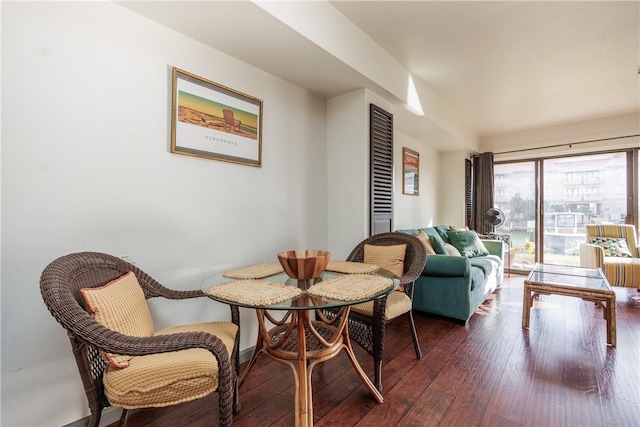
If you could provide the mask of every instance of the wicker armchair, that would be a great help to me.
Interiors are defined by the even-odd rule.
[[[186,332],[172,333],[169,328],[151,336],[129,336],[107,328],[96,321],[90,312],[81,293],[82,288],[99,288],[132,271],[144,294],[143,306],[149,298],[185,299],[205,296],[200,290],[178,291],[167,289],[137,267],[119,258],[101,253],[83,252],[63,256],[50,263],[43,271],[40,281],[40,287],[43,299],[51,313],[67,332],[77,364],[91,411],[89,426],[98,426],[103,408],[110,406],[119,406],[124,408],[120,421],[120,425],[126,422],[127,410],[133,408],[168,405],[200,398],[205,394],[193,396],[179,385],[186,382],[177,383],[172,395],[164,403],[139,406],[140,399],[112,404],[106,396],[103,380],[110,374],[110,369],[126,375],[134,365],[134,358],[147,364],[150,358],[162,357],[158,353],[177,352],[166,355],[171,358],[186,354],[178,350],[195,349],[204,349],[210,353],[197,352],[200,356],[212,362],[203,364],[215,373],[215,362],[217,362],[217,385],[214,377],[207,378],[209,390],[218,392],[220,425],[227,426],[232,424],[233,413],[239,409],[237,382],[239,367],[239,312],[237,306],[231,306],[231,322],[206,323],[177,328]],[[120,369],[114,368],[106,362],[103,353],[131,356],[131,367]],[[221,339],[207,331],[218,330],[225,327],[228,332],[225,339],[234,345],[229,351]],[[158,393],[167,393],[163,387],[158,389]]]
[[[400,290],[396,291],[389,296],[375,300],[372,305],[352,306],[349,317],[349,332],[350,338],[358,343],[374,358],[374,384],[378,390],[382,392],[382,364],[384,353],[384,335],[386,322],[404,316],[408,322],[408,327],[412,337],[415,352],[418,359],[422,357],[410,304],[413,299],[413,290],[414,282],[420,275],[425,265],[426,259],[426,251],[424,246],[418,238],[405,233],[391,232],[373,235],[357,245],[348,257],[347,261],[358,262],[364,262],[365,245],[389,246],[394,245],[406,244],[406,251],[404,261],[404,273],[400,278]],[[388,303],[391,299],[394,306],[396,301],[404,308],[399,311],[390,307]],[[333,310],[324,309],[323,313],[328,317],[335,315]],[[408,305],[404,303],[406,299],[410,300]]]

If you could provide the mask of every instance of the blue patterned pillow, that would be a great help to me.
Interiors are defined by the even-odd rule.
[[[625,239],[621,238],[601,237],[595,237],[591,239],[591,243],[599,246],[603,247],[605,256],[616,257],[626,257],[631,258],[632,256]]]

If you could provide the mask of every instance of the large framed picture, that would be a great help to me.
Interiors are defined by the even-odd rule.
[[[186,155],[218,160],[260,167],[262,155],[262,100],[256,98],[210,81],[174,67],[172,74],[172,87],[171,152]]]
[[[419,153],[403,146],[403,194],[412,195],[419,195]]]

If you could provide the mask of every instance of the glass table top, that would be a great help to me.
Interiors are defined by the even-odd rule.
[[[611,291],[611,287],[606,280],[600,269],[566,266],[542,264],[537,263],[530,273],[526,280],[533,283],[564,286],[565,287],[579,288],[593,290]]]
[[[238,282],[238,286],[241,286],[244,279],[235,279],[223,276],[225,272],[220,272],[209,277],[202,282],[201,289],[210,298],[222,302],[243,307],[274,310],[304,310],[322,308],[338,307],[356,304],[377,299],[386,295],[398,288],[399,284],[399,280],[396,276],[384,269],[379,269],[371,275],[385,277],[391,279],[392,283],[384,290],[374,295],[363,299],[346,301],[313,295],[305,292],[298,296],[275,304],[265,305],[244,304],[211,295],[206,292],[210,287],[231,282]],[[294,287],[298,287],[298,281],[289,277],[286,273],[282,272],[277,274],[265,277],[259,280],[286,285]],[[325,271],[320,278],[314,280],[317,283],[342,276],[344,274],[330,271]]]

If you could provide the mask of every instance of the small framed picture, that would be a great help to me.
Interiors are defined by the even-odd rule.
[[[419,195],[419,153],[403,146],[403,194],[412,195]]]
[[[192,74],[174,67],[172,74],[172,89],[171,153],[173,153],[212,159],[260,167],[262,154],[262,100],[250,96]]]

